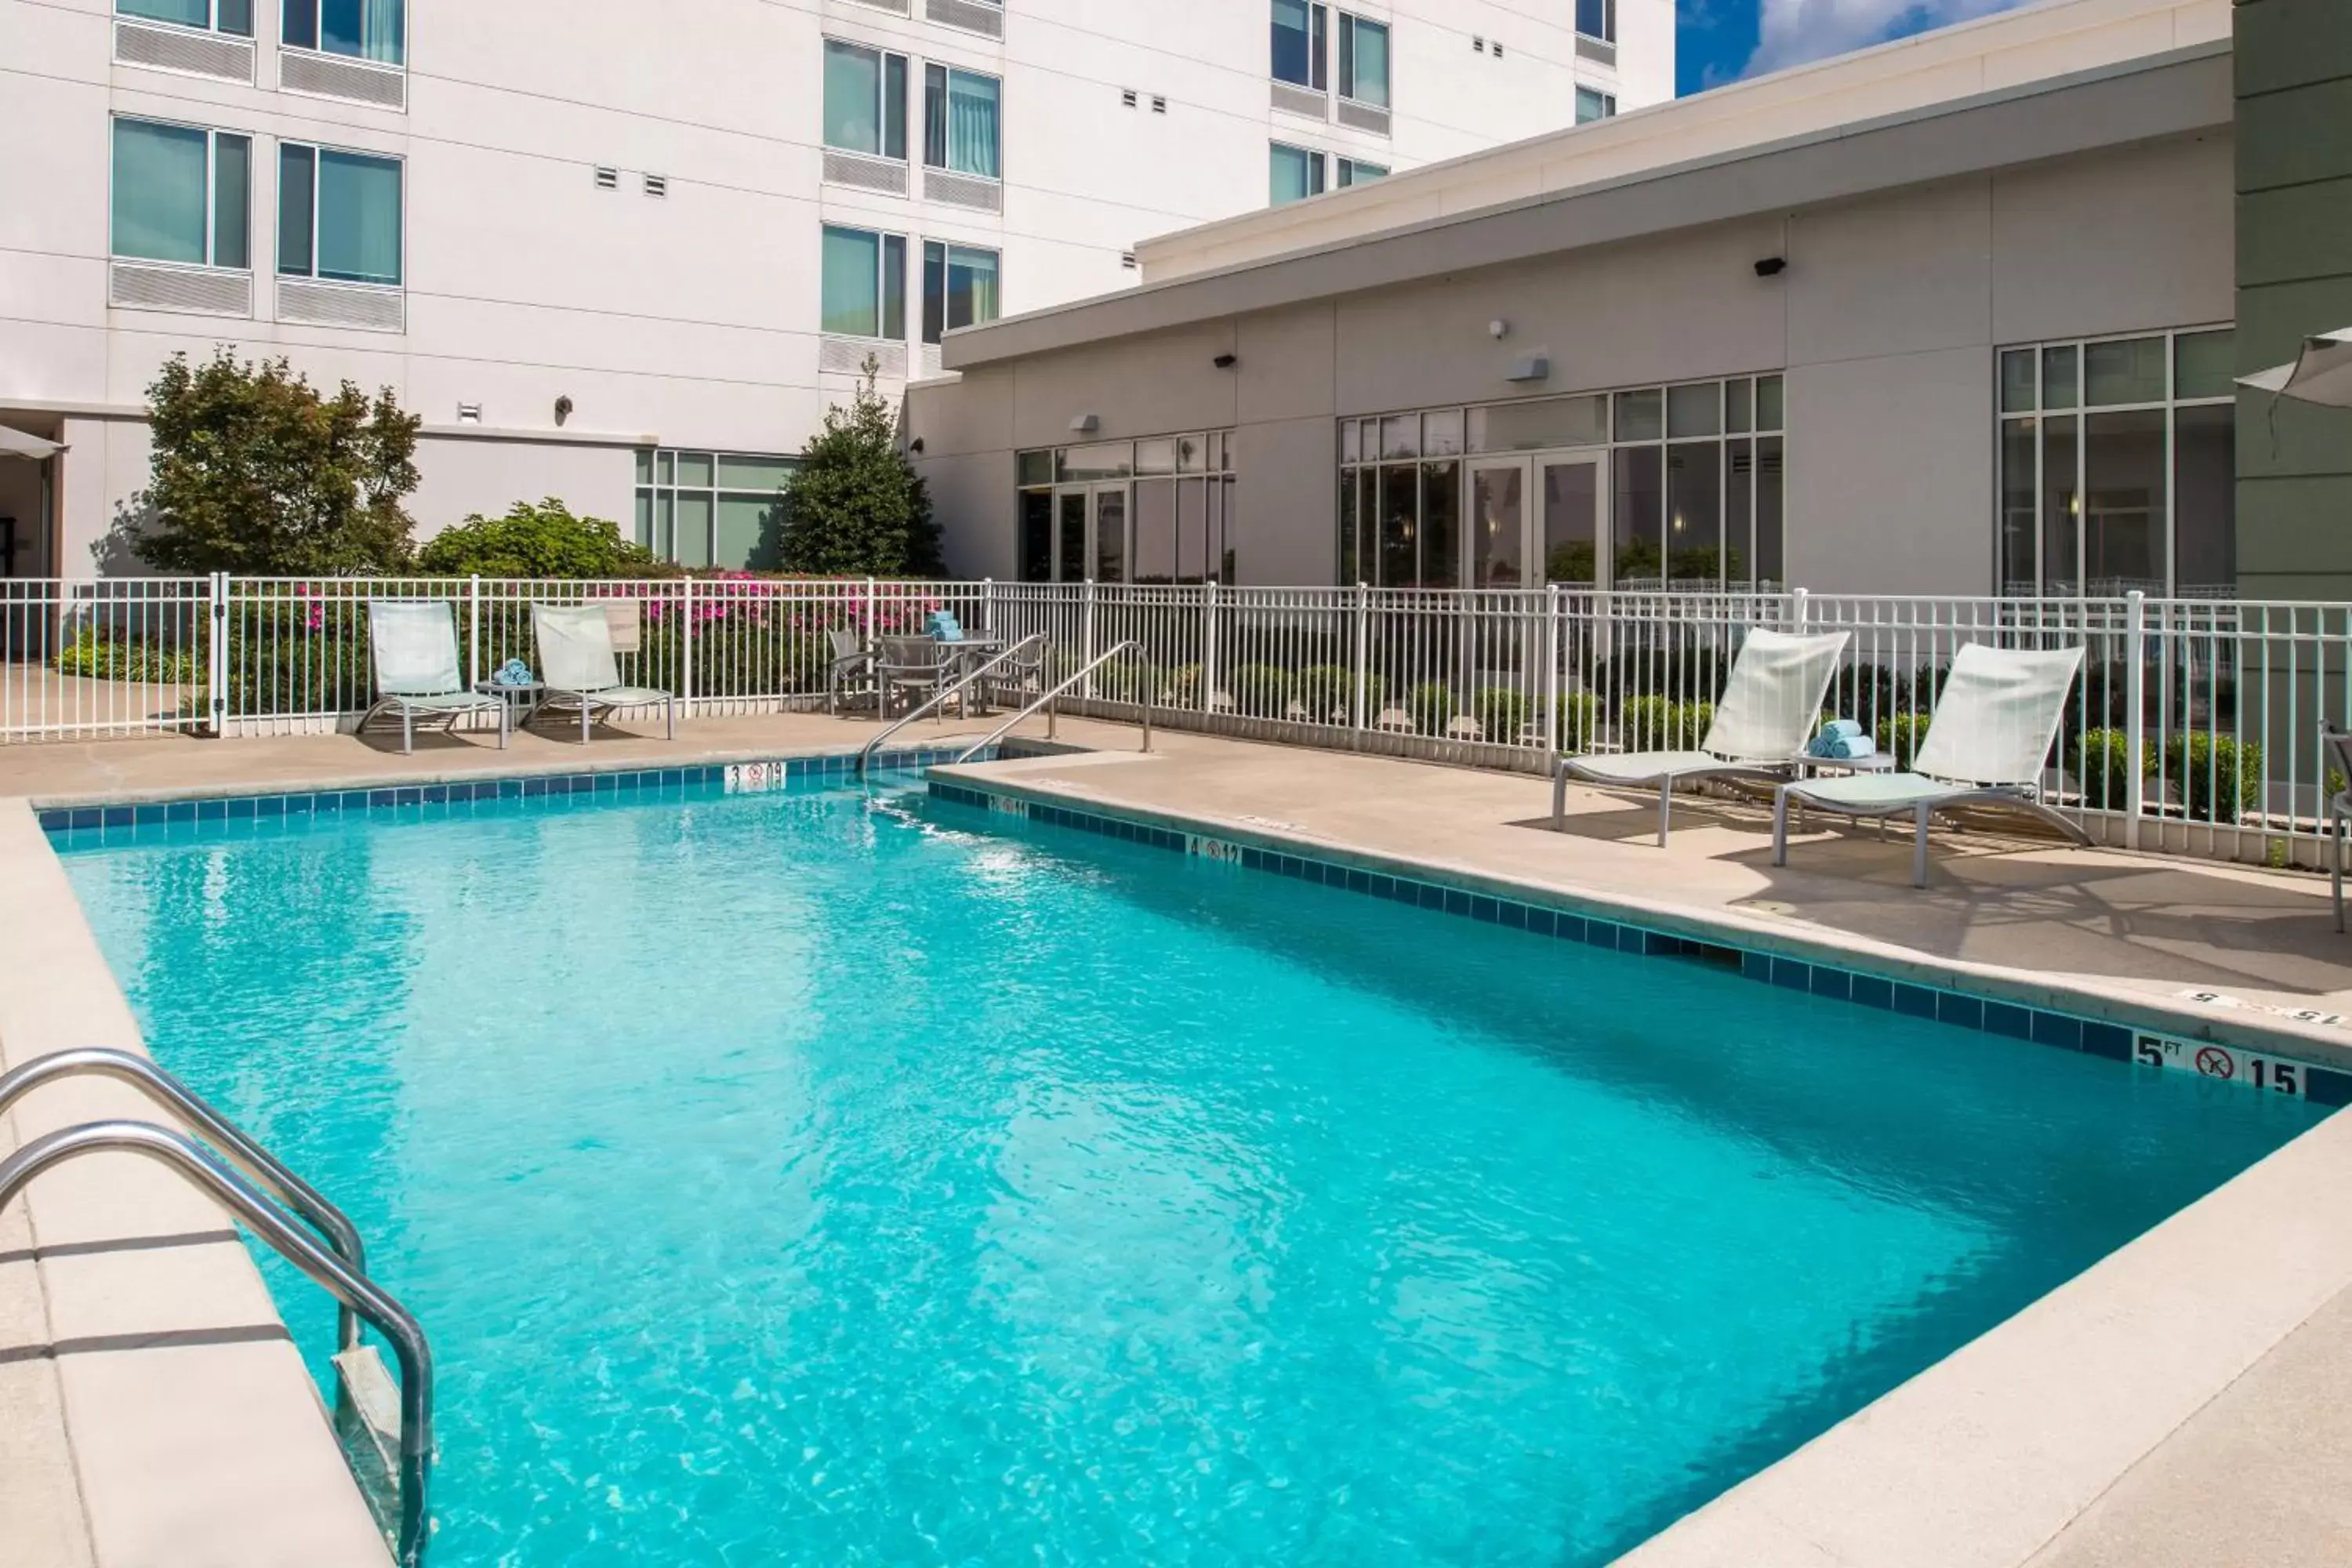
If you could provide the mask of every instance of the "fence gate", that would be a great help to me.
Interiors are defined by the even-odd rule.
[[[207,727],[211,672],[209,626],[215,579],[199,577],[83,580],[0,578],[0,744],[194,731]]]

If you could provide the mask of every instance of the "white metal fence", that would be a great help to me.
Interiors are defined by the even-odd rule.
[[[1853,641],[1827,705],[1906,761],[1932,716],[1944,673],[1960,646],[2085,647],[2084,666],[2042,784],[2046,796],[2111,842],[2227,858],[2319,864],[2326,795],[2340,787],[2315,742],[2322,721],[2352,721],[2352,605],[2127,597],[2079,600],[1529,590],[1487,591],[720,579],[590,583],[479,579],[307,580],[207,577],[0,583],[0,742],[190,731],[231,736],[347,728],[373,700],[364,605],[374,597],[450,601],[467,677],[485,679],[510,658],[531,663],[530,605],[625,599],[623,678],[678,693],[689,717],[821,706],[835,630],[873,637],[920,631],[929,611],[948,608],[979,634],[1046,637],[1049,671],[1076,669],[1097,650],[1132,640],[1146,652],[1105,665],[1072,699],[1075,708],[1118,716],[1149,692],[1171,721],[1203,728],[1504,766],[1539,767],[1557,752],[1696,746],[1740,639],[1750,626],[1851,630]]]

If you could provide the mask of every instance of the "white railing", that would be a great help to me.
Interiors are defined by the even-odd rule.
[[[2115,844],[2244,860],[2319,864],[2331,776],[2315,740],[2322,721],[2352,721],[2352,605],[2118,596],[2086,600],[1549,589],[1468,591],[703,578],[591,583],[461,578],[287,579],[214,577],[0,582],[0,742],[196,731],[226,736],[348,728],[373,699],[364,610],[369,598],[430,597],[450,601],[470,679],[531,655],[530,605],[620,599],[637,605],[620,624],[625,679],[677,692],[688,716],[769,712],[824,704],[833,632],[916,632],[937,608],[998,639],[1043,636],[1055,679],[1127,641],[1141,651],[1108,661],[1073,692],[1073,710],[1131,717],[1146,692],[1169,724],[1494,765],[1541,768],[1555,752],[1696,745],[1747,627],[1845,629],[1853,641],[1827,705],[1906,761],[1933,712],[1943,673],[1960,646],[2084,646],[2085,665],[2042,784],[2045,797]]]

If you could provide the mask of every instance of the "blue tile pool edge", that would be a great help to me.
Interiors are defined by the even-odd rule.
[[[2202,1021],[2160,1015],[2157,1024],[2090,1016],[2017,1000],[1862,971],[1807,954],[1767,952],[1750,945],[1752,935],[1693,923],[1691,931],[1661,931],[1627,918],[1624,910],[1562,892],[1544,900],[1473,879],[1452,880],[1433,869],[1353,850],[1306,850],[1299,843],[1270,835],[1254,842],[1221,826],[1215,833],[1110,811],[1077,808],[1025,794],[929,778],[931,798],[1353,891],[1591,946],[1637,954],[1706,962],[1756,982],[1982,1033],[2042,1044],[2127,1064],[2142,1050],[2214,1043],[2244,1057],[2292,1063],[2303,1075],[2303,1098],[2329,1108],[2352,1104],[2352,1071],[2315,1058],[2325,1047],[2303,1039],[2242,1030],[2255,1044],[2220,1040]],[[2231,1074],[2250,1066],[2231,1058]]]
[[[110,829],[197,822],[243,821],[491,800],[509,800],[583,794],[607,795],[729,784],[730,777],[758,790],[811,779],[847,780],[856,774],[856,753],[836,752],[755,758],[669,767],[623,768],[493,775],[413,784],[215,795],[130,803],[35,807],[40,830],[53,837]],[[914,771],[955,761],[960,746],[883,751],[869,764],[880,771]]]

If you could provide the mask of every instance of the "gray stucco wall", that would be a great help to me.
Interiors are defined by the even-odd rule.
[[[2022,341],[2224,323],[2233,315],[2231,139],[2213,132],[1906,188],[1770,218],[1743,219],[1175,329],[1028,355],[909,392],[909,433],[922,437],[953,562],[1012,568],[1013,450],[1071,442],[1070,420],[1091,412],[1104,438],[1236,426],[1241,579],[1247,584],[1328,584],[1333,573],[1338,417],[1523,396],[1505,377],[1518,356],[1549,354],[1551,395],[1767,371],[1787,372],[1790,578],[1821,592],[1990,593],[1993,574],[1995,349]],[[1779,279],[1759,279],[1752,262],[1780,254],[1790,264]],[[1230,372],[1212,365],[1223,352],[1239,356]]]

